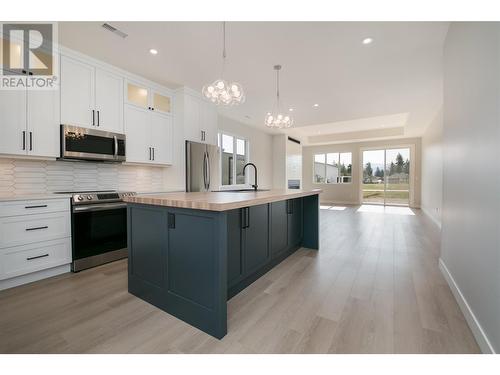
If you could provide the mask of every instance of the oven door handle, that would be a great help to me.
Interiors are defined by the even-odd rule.
[[[117,209],[126,208],[127,204],[128,203],[122,202],[118,202],[120,203],[113,203],[95,204],[85,205],[73,207],[72,212],[75,213],[85,212],[102,211],[106,210]]]

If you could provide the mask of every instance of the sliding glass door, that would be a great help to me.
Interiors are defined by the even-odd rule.
[[[363,151],[363,174],[361,187],[362,191],[362,203],[367,204],[398,205],[409,206],[410,188],[410,148],[386,148],[388,149],[369,150]]]

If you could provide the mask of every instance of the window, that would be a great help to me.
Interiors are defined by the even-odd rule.
[[[219,146],[222,150],[221,155],[221,182],[222,186],[235,185],[243,185],[246,183],[246,179],[243,173],[243,168],[248,160],[248,141],[242,138],[224,133],[220,133],[218,138],[219,140]]]
[[[352,153],[337,153],[315,154],[314,157],[314,164],[313,171],[314,169],[313,182],[316,183],[322,183],[333,184],[348,183],[352,183]]]

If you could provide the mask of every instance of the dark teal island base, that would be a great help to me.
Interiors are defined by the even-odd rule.
[[[128,204],[128,288],[130,293],[144,300],[219,339],[227,334],[227,300],[249,285],[300,247],[319,249],[319,203],[318,194],[221,212],[131,203]]]

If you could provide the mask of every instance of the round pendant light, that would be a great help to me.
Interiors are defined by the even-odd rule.
[[[246,100],[242,86],[237,82],[229,82],[224,79],[224,72],[226,56],[226,23],[222,22],[223,30],[223,40],[222,63],[222,70],[221,79],[216,80],[211,84],[205,85],[202,90],[203,95],[212,102],[218,105],[227,105],[229,106],[241,104]]]
[[[275,65],[274,68],[276,71],[277,81],[276,88],[277,86],[276,93],[276,106],[274,112],[270,112],[266,114],[265,121],[265,125],[270,128],[278,128],[276,129],[290,128],[293,124],[293,117],[285,112],[282,111],[280,100],[279,83],[279,73],[281,69],[281,65]]]

